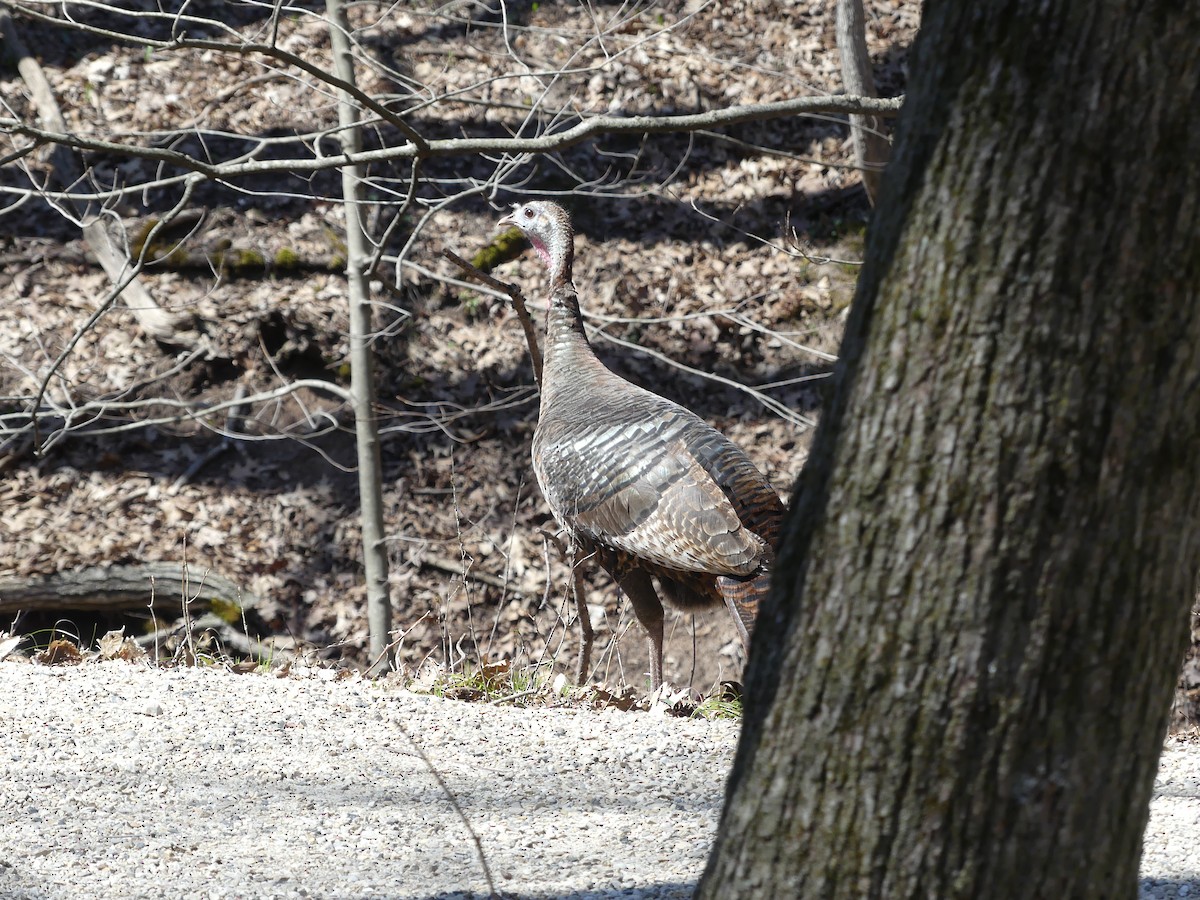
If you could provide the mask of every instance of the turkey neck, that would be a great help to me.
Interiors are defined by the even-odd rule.
[[[596,357],[586,337],[576,292],[567,275],[552,285],[548,306],[540,405],[542,416],[559,398],[580,397],[582,382],[608,371]]]
[[[596,357],[587,340],[573,277],[574,235],[565,213],[560,213],[556,226],[546,235],[544,243],[535,241],[534,245],[546,265],[549,278],[549,293],[539,419],[559,400],[579,402],[580,390],[585,382],[601,378],[610,373]]]

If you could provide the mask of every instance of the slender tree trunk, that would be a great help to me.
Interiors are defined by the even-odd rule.
[[[871,62],[865,40],[865,20],[862,0],[836,0],[836,36],[841,62],[843,89],[847,95],[873,98],[877,96]],[[852,113],[849,117],[856,164],[860,170],[864,186],[871,204],[875,204],[883,171],[890,157],[891,146],[882,132],[882,118]]]
[[[342,168],[343,197],[346,215],[347,272],[350,308],[350,342],[351,388],[355,416],[361,523],[366,583],[370,658],[377,669],[387,664],[383,657],[390,642],[391,612],[388,582],[388,563],[382,507],[382,476],[381,453],[375,412],[374,357],[371,341],[373,329],[366,270],[370,260],[370,251],[361,216],[361,198],[362,166],[350,165]],[[349,38],[349,23],[341,0],[327,0],[333,56],[337,76],[351,85],[355,83],[354,64]],[[357,105],[343,92],[338,93],[340,137],[344,152],[349,155],[361,152],[362,144]]]
[[[750,662],[746,721],[719,835],[699,897],[1135,898],[1141,841],[1200,558],[1200,130],[1193,125],[1200,92],[1200,5],[1165,1],[1020,0],[983,4],[929,0],[897,136],[839,366],[838,382],[782,539],[774,592],[761,614]]]

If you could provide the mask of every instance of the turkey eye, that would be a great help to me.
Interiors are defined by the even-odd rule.
[[[524,209],[523,213],[526,219],[531,218],[533,214],[532,210],[528,209]]]

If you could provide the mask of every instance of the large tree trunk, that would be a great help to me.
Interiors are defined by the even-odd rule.
[[[699,893],[703,897],[1134,897],[1142,835],[1195,585],[1200,534],[1200,130],[1192,124],[1200,93],[1200,3],[1046,0],[980,4],[929,1],[912,68],[913,74],[843,349],[838,383],[785,530],[773,595],[761,615],[750,663],[746,722],[717,843]]]

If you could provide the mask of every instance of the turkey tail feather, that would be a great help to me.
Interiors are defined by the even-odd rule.
[[[765,598],[770,586],[770,570],[764,569],[754,576],[746,578],[739,578],[727,576],[717,576],[718,588],[735,621],[744,646],[748,649],[750,637],[753,631],[758,612],[760,601]]]

